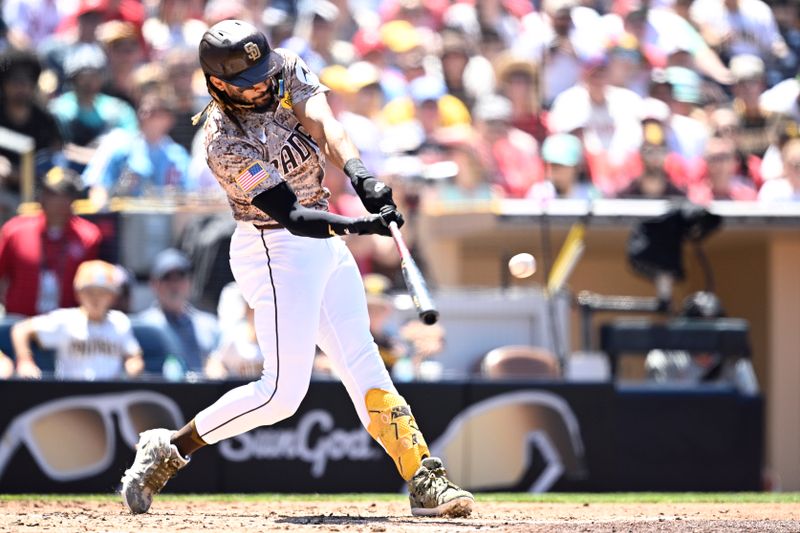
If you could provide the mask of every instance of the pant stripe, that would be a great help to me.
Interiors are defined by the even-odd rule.
[[[272,393],[268,399],[262,404],[236,416],[222,423],[200,435],[201,438],[206,435],[213,432],[245,415],[262,408],[269,404],[276,394],[279,382],[280,374],[279,332],[278,323],[278,311],[277,296],[271,266],[271,260],[268,247],[264,238],[264,230],[261,230],[261,238],[267,258],[267,263],[273,295],[275,324],[275,335],[276,343],[275,347],[276,359],[276,373],[275,386]]]

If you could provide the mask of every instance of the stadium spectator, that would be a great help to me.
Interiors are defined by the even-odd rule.
[[[201,38],[207,27],[201,19],[203,14],[198,3],[187,0],[163,0],[155,5],[155,15],[148,18],[144,21],[142,28],[142,34],[154,60],[161,60],[166,54],[170,50],[188,47],[196,50]]]
[[[108,73],[101,93],[121,99],[135,108],[136,98],[134,72],[144,58],[144,51],[136,27],[133,23],[114,20],[103,23],[97,28],[97,39],[102,45],[108,60]]]
[[[670,56],[676,54],[683,56],[682,61],[690,61],[700,71],[720,84],[729,84],[732,80],[730,72],[715,51],[705,43],[702,37],[689,22],[673,11],[663,2],[657,7],[648,0],[625,0],[613,2],[612,12],[602,18],[606,35],[615,41],[624,33],[630,33],[637,39],[649,64],[655,68],[665,68],[675,63],[670,63]]]
[[[423,144],[428,143],[435,132],[439,128],[443,126],[439,105],[439,101],[446,95],[447,90],[443,80],[440,77],[432,76],[425,76],[414,79],[409,85],[409,92],[412,100],[415,106],[415,117],[417,122],[421,129],[424,141]]]
[[[706,204],[712,200],[730,200],[753,201],[757,199],[757,192],[750,180],[738,174],[739,162],[737,157],[736,144],[730,139],[711,137],[706,144],[705,158],[706,168],[705,179],[689,189],[689,199],[698,204]]]
[[[670,151],[678,154],[690,164],[696,164],[702,159],[708,135],[708,130],[705,124],[696,118],[695,112],[701,101],[701,79],[697,73],[685,67],[673,66],[666,69],[667,78],[671,88],[669,127],[667,131],[667,145]]]
[[[338,43],[336,43],[336,24],[341,15],[339,8],[333,3],[327,0],[319,0],[310,3],[311,11],[309,14],[311,19],[310,36],[308,43],[311,52],[319,56],[324,65],[327,65],[341,62],[341,58],[336,57],[336,51]],[[319,72],[319,69],[312,69],[313,72]]]
[[[184,192],[193,189],[188,179],[189,153],[167,135],[175,120],[168,102],[158,94],[152,93],[142,98],[137,111],[141,132],[132,136],[125,131],[114,131],[104,138],[83,174],[85,183],[93,188],[91,197],[99,205],[105,205],[108,196],[127,196],[132,197],[161,195],[171,191]]]
[[[367,299],[367,305],[370,322],[370,331],[377,346],[381,357],[387,369],[391,370],[395,363],[409,351],[397,330],[397,325],[394,319],[394,305],[391,298],[387,292],[391,287],[391,281],[387,277],[380,274],[367,274],[363,278]]]
[[[597,196],[597,191],[591,184],[581,181],[582,149],[581,140],[571,134],[555,134],[546,138],[542,146],[541,152],[545,167],[545,180],[539,183],[534,184],[526,197],[542,202],[556,198],[571,198],[587,200]]]
[[[511,48],[513,54],[527,59],[542,67],[542,89],[543,105],[548,107],[553,103],[557,96],[579,82],[581,78],[581,64],[588,58],[595,57],[601,52],[605,39],[600,30],[599,16],[593,9],[580,5],[577,0],[545,0],[542,12],[531,13],[522,18],[523,31],[517,35]]]
[[[506,194],[501,185],[492,182],[490,174],[481,157],[481,149],[477,143],[478,137],[474,128],[467,125],[457,125],[439,130],[435,138],[435,142],[440,149],[443,160],[438,168],[431,165],[430,169],[440,168],[444,174],[432,177],[441,183],[436,188],[437,198],[442,201],[454,201],[487,200]],[[483,157],[493,157],[490,152]],[[448,172],[448,162],[451,166]],[[522,177],[523,182],[527,179]]]
[[[380,26],[380,35],[387,48],[392,54],[394,67],[398,69],[401,80],[405,83],[426,75],[426,70],[424,64],[426,54],[421,30],[405,20],[392,20]],[[399,95],[394,87],[390,87],[389,99]]]
[[[794,1],[790,0],[778,0],[769,3],[780,32],[790,51],[789,60],[780,62],[777,68],[770,72],[767,81],[769,85],[773,85],[786,78],[795,74],[798,69],[798,60],[800,60],[800,14]]]
[[[296,3],[292,0],[274,0],[263,10],[260,21],[267,31],[270,43],[283,43],[293,35],[296,24],[297,16]],[[258,16],[253,20],[258,21]]]
[[[796,202],[800,201],[800,139],[795,138],[788,141],[781,150],[783,166],[783,176],[768,180],[764,183],[759,191],[758,200],[766,202],[787,201],[792,201]]]
[[[474,111],[476,130],[483,140],[479,149],[485,153],[484,157],[493,183],[498,186],[504,196],[511,198],[523,198],[533,184],[542,179],[542,166],[538,151],[538,144],[533,136],[511,126],[512,106],[508,99],[499,95],[490,95],[482,98],[477,102]]]
[[[54,118],[46,109],[38,104],[37,81],[41,72],[41,66],[38,59],[32,52],[9,49],[0,56],[0,62],[3,66],[0,70],[0,126],[33,138],[37,153],[57,151],[61,144],[61,138]],[[2,220],[6,220],[15,209],[19,201],[20,185],[20,154],[5,147],[0,147],[0,181],[2,185],[2,196],[0,196],[3,212]]]
[[[8,27],[7,38],[13,47],[28,49],[35,49],[45,40],[55,32],[66,13],[68,3],[54,0],[4,0],[2,8],[2,19]]]
[[[642,173],[617,194],[619,198],[647,198],[660,199],[676,197],[685,197],[685,193],[673,184],[666,170],[667,156],[669,152],[666,142],[665,133],[661,125],[655,122],[647,122],[644,127],[644,141],[640,149],[640,154],[642,165]]]
[[[633,91],[641,97],[647,96],[650,82],[651,70],[644,53],[641,49],[637,38],[631,34],[625,33],[612,42],[607,51],[608,59],[608,81],[610,85],[625,88]]]
[[[631,162],[636,156],[642,137],[638,114],[642,99],[631,90],[608,85],[607,60],[603,55],[584,61],[582,69],[582,82],[558,95],[547,118],[552,133],[573,133],[582,138],[590,176],[593,184],[606,196],[612,196],[631,181],[632,175]]]
[[[759,103],[760,107],[767,113],[786,115],[796,122],[800,121],[800,80],[795,76],[782,81],[766,91],[760,96]]]
[[[452,29],[447,29],[441,34],[442,40],[439,58],[441,63],[443,77],[449,94],[456,97],[467,106],[471,108],[477,98],[492,92],[494,87],[493,78],[493,66],[484,58],[475,54],[473,45],[469,38],[463,32]]]
[[[545,115],[539,103],[540,98],[538,80],[538,71],[535,63],[526,59],[518,58],[508,51],[499,55],[495,63],[495,70],[498,92],[510,100],[512,108],[511,122],[512,126],[533,136],[539,143],[543,142],[547,134],[547,129],[545,123]]]
[[[718,137],[732,141],[736,147],[737,173],[748,178],[756,188],[764,181],[761,169],[763,158],[769,148],[772,137],[772,121],[768,118],[765,130],[765,136],[768,144],[760,156],[754,154],[746,155],[739,148],[738,140],[741,134],[740,115],[730,107],[718,107],[709,114],[709,131],[711,136]]]
[[[762,109],[759,102],[760,96],[764,90],[764,63],[759,57],[751,55],[739,55],[731,59],[730,68],[735,81],[732,90],[734,98],[732,108],[739,116],[740,128],[737,137],[737,142],[739,149],[745,157],[750,156],[762,157],[769,145],[768,124],[768,116]]]
[[[173,337],[181,348],[181,353],[169,354],[181,358],[186,370],[200,374],[203,372],[208,356],[218,346],[220,334],[219,326],[215,316],[197,309],[188,301],[191,291],[191,263],[185,255],[176,249],[169,248],[159,253],[154,260],[150,275],[151,286],[156,296],[156,300],[151,307],[136,315],[137,320],[160,328]]]
[[[73,279],[80,263],[97,257],[101,238],[100,229],[93,223],[74,215],[70,206],[83,188],[79,177],[74,171],[60,167],[54,167],[44,176],[39,198],[43,212],[33,216],[17,216],[8,221],[0,231],[0,277],[6,284],[4,300],[6,313],[30,316],[48,312],[58,308],[75,307],[76,301],[73,286]]]
[[[779,59],[784,58],[789,54],[789,50],[779,31],[773,15],[768,5],[760,0],[694,0],[690,10],[691,19],[699,26],[704,39],[711,46],[715,48],[728,58],[743,54],[750,54],[758,56],[773,56]]]
[[[192,117],[204,108],[207,102],[207,94],[202,95],[195,91],[194,79],[197,72],[197,64],[196,51],[187,49],[170,50],[166,55],[164,61],[166,86],[164,96],[168,98],[175,119],[174,124],[169,132],[169,137],[190,152],[193,139],[200,127],[193,124]]]
[[[359,150],[362,159],[367,168],[376,175],[381,173],[383,157],[381,148],[382,134],[380,126],[377,122],[383,105],[383,94],[380,84],[380,71],[373,65],[365,61],[359,61],[349,66],[345,72],[343,82],[345,93],[343,97],[343,107],[338,117],[348,134]]]
[[[223,332],[219,346],[209,355],[205,367],[205,375],[211,379],[251,379],[259,377],[263,370],[263,357],[256,338],[256,333],[254,325],[254,311],[243,298],[234,282],[230,285],[236,288],[228,293],[231,300],[226,304],[240,306],[242,318],[226,326]]]
[[[104,53],[97,45],[86,44],[74,48],[65,59],[65,73],[73,88],[50,102],[50,110],[57,119],[65,142],[74,144],[81,147],[86,147],[97,141],[99,137],[115,128],[121,128],[132,133],[137,131],[136,111],[124,101],[101,92],[107,62]]]
[[[106,16],[108,5],[107,0],[79,0],[76,10],[64,18],[57,32],[38,47],[38,54],[42,57],[47,68],[52,70],[56,76],[58,92],[63,90],[65,79],[69,77],[66,73],[66,67],[65,63],[68,57],[75,54],[79,50],[88,46],[100,48],[97,38],[97,29]]]
[[[134,336],[129,318],[122,312],[110,309],[119,288],[119,273],[115,266],[103,261],[95,260],[82,263],[75,274],[74,287],[80,306],[59,309],[18,322],[12,328],[11,335],[15,353],[17,373],[22,378],[40,378],[42,373],[32,358],[31,342],[37,342],[42,348],[55,350],[55,378],[65,380],[111,380],[140,374],[144,367],[140,346]]]

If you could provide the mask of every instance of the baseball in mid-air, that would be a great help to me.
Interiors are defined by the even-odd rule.
[[[536,261],[533,255],[528,253],[518,253],[509,259],[508,266],[510,272],[515,278],[522,279],[532,276],[536,271]]]

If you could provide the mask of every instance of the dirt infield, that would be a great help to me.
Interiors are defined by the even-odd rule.
[[[452,531],[575,532],[678,531],[706,532],[777,531],[800,532],[800,503],[504,503],[479,501],[471,518],[450,520],[413,518],[409,514],[404,500],[371,502],[315,501],[256,501],[160,500],[147,515],[130,516],[119,502],[73,498],[0,501],[0,531],[17,533],[50,532],[121,532],[154,533],[181,531],[223,532],[232,533],[264,531],[417,532]]]

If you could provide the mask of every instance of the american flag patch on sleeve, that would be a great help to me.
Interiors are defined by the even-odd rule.
[[[240,174],[236,177],[236,181],[243,191],[248,192],[254,189],[255,187],[266,179],[268,175],[263,163],[259,162],[255,162],[248,167]]]

